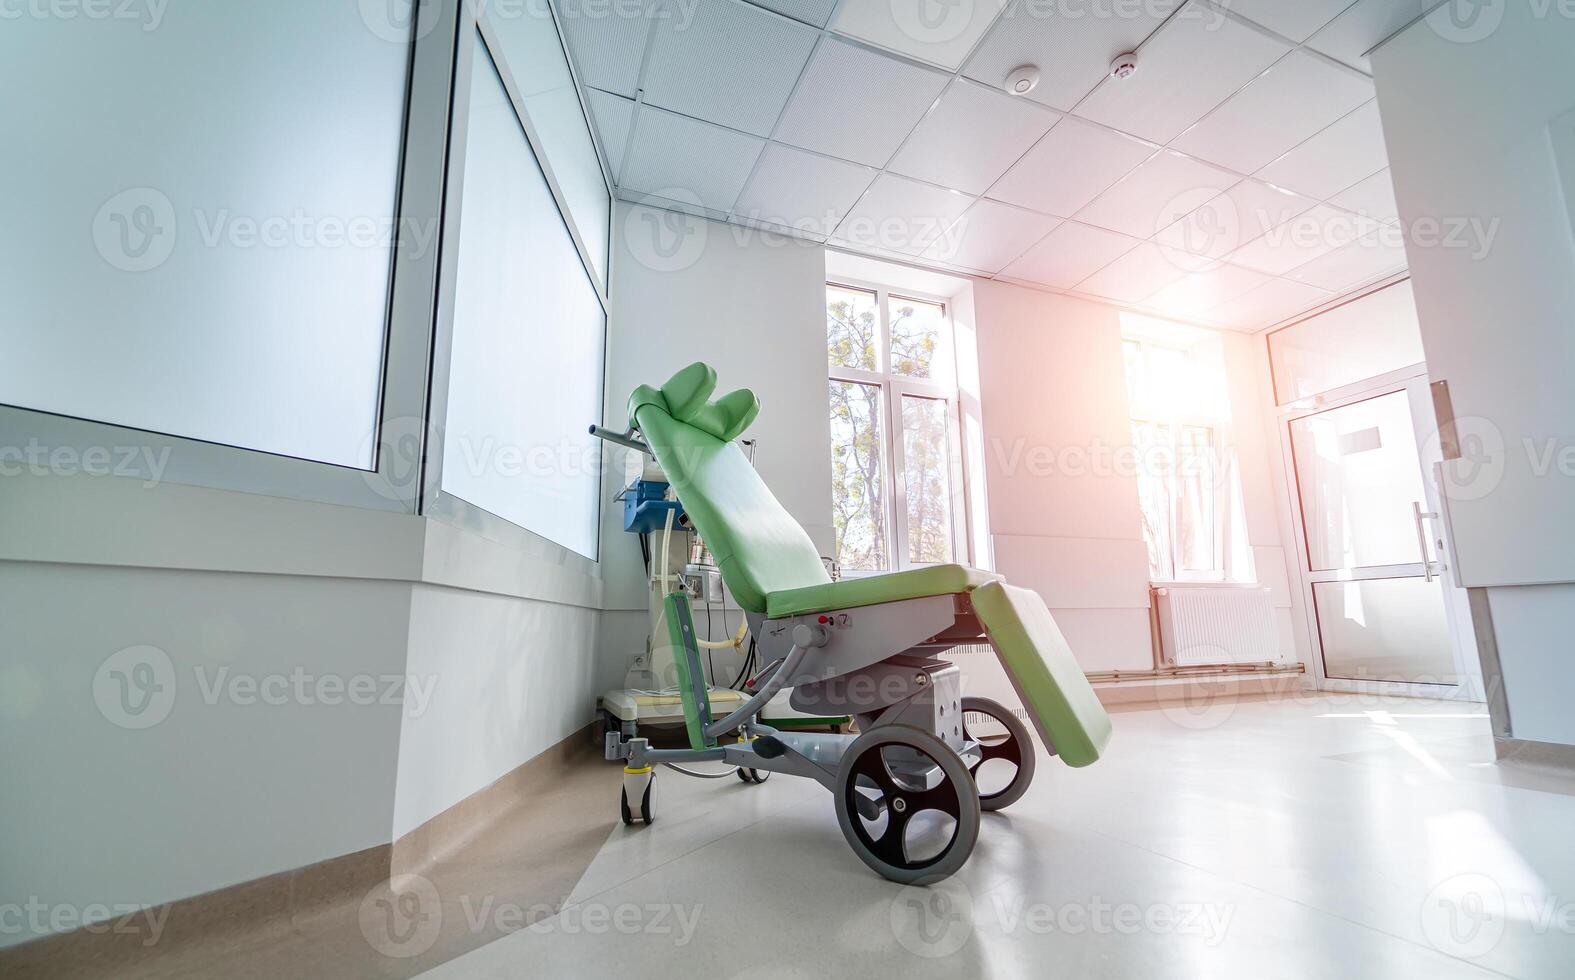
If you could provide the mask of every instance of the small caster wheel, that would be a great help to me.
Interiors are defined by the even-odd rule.
[[[636,818],[646,824],[652,823],[654,819],[652,792],[654,784],[654,771],[649,768],[633,771],[626,768],[624,774],[624,782],[620,796],[620,814],[624,825],[632,825]],[[637,810],[631,806],[630,797],[638,798],[640,802]]]
[[[740,766],[737,768],[736,772],[740,780],[747,784],[762,784],[769,778],[771,774],[769,770],[762,770]]]

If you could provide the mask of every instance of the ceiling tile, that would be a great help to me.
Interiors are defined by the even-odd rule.
[[[889,164],[890,171],[980,195],[1056,122],[1060,115],[1034,103],[971,82],[959,80],[948,88],[934,108],[922,121]]]
[[[838,0],[747,0],[749,2],[819,28],[825,27]]]
[[[1268,232],[1229,255],[1230,262],[1278,276],[1359,239],[1377,229],[1377,222],[1325,205],[1318,205],[1305,213]]]
[[[1323,200],[1385,168],[1388,162],[1377,103],[1376,99],[1355,110],[1261,169],[1258,174],[1262,179]]]
[[[778,140],[871,166],[883,167],[924,115],[946,84],[948,76],[828,36],[821,41],[781,120],[775,136]]]
[[[1157,234],[1155,240],[1168,246],[1211,259],[1218,259],[1313,207],[1316,201],[1252,179],[1246,179]]]
[[[1138,51],[1138,70],[1126,79],[1108,77],[1075,110],[1078,115],[1162,144],[1170,141],[1287,53],[1291,46],[1203,4],[1192,3],[1173,17]]]
[[[995,274],[1061,223],[1061,219],[987,200],[979,200],[922,253],[925,257]]]
[[[1366,54],[1383,41],[1423,15],[1431,0],[1358,0],[1334,20],[1318,32],[1307,42],[1308,46],[1369,74],[1372,70]]]
[[[1155,145],[1071,116],[1065,116],[987,192],[989,197],[1056,215],[1072,215],[1157,151]]]
[[[1115,260],[1074,287],[1076,291],[1103,297],[1122,303],[1137,304],[1187,274],[1189,257],[1150,242],[1145,242]]]
[[[634,132],[620,186],[637,192],[690,201],[723,212],[730,211],[763,148],[765,141],[646,105],[636,114]]]
[[[1059,289],[1069,289],[1140,244],[1140,240],[1103,229],[1066,220],[1002,271],[1005,275]]]
[[[843,4],[832,26],[834,31],[955,71],[978,40],[993,24],[1006,0],[973,0],[969,2],[936,4],[933,0],[886,0],[882,2],[851,2]]]
[[[1305,284],[1283,279],[1272,279],[1266,284],[1222,305],[1208,312],[1203,319],[1239,331],[1255,332],[1310,310],[1332,299],[1335,294]]]
[[[1186,319],[1198,319],[1211,310],[1269,282],[1272,277],[1262,273],[1232,265],[1222,265],[1209,270],[1190,274],[1155,293],[1142,304],[1160,315]]]
[[[1203,205],[1237,182],[1239,177],[1171,150],[1163,150],[1107,190],[1075,216],[1080,220],[1145,240]]]
[[[1228,0],[1231,10],[1300,44],[1352,4],[1352,0]]]
[[[875,171],[858,165],[777,144],[769,144],[764,152],[748,185],[734,206],[734,216],[790,228],[813,237],[825,238],[855,203],[876,176]]]
[[[559,0],[555,7],[575,71],[582,84],[614,93],[631,99],[635,97],[649,29],[660,0],[634,0],[617,16],[610,16],[603,0]],[[638,11],[640,16],[627,16]]]
[[[1002,87],[1009,72],[1026,63],[1040,67],[1042,79],[1027,97],[1060,110],[1069,110],[1107,75],[1114,57],[1139,47],[1179,5],[1182,0],[1150,0],[1136,5],[1127,0],[1084,0],[1076,5],[1031,0],[1013,5],[1001,16],[964,67],[964,74],[989,86]]]
[[[1397,224],[1399,220],[1398,207],[1389,169],[1385,169],[1334,196],[1330,202],[1344,209],[1388,224]]]
[[[694,6],[691,18],[670,17],[659,20],[642,84],[646,103],[761,136],[769,136],[820,35],[815,29],[765,12],[755,7],[719,0]]]
[[[857,246],[877,248],[912,254],[921,252],[940,236],[973,202],[973,197],[888,174],[881,174],[836,229],[836,237]]]
[[[1387,226],[1387,233],[1373,233],[1356,242],[1328,253],[1294,270],[1288,278],[1317,287],[1339,292],[1405,269],[1408,263],[1398,227]]]
[[[674,189],[675,197],[665,197],[661,195],[642,193],[620,188],[618,199],[629,203],[675,213],[663,217],[663,225],[672,228],[678,227],[665,219],[670,217],[677,221],[679,215],[688,215],[708,218],[721,222],[727,222],[728,212],[706,207],[695,200],[693,195],[681,189]]]
[[[1178,149],[1242,173],[1253,173],[1375,97],[1372,82],[1342,66],[1335,65],[1318,56],[1298,50],[1287,55],[1172,143]]]
[[[586,94],[598,138],[614,183],[618,183],[620,169],[623,159],[635,105],[635,101],[595,89],[587,89]]]

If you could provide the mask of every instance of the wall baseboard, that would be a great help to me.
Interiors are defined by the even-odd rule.
[[[218,950],[272,934],[287,935],[298,918],[310,916],[347,899],[356,900],[388,876],[392,845],[384,844],[288,871],[281,872],[149,908],[142,911],[0,949],[0,973],[12,978],[43,977],[107,976],[133,969],[148,969],[163,957],[200,948]]]
[[[402,836],[393,843],[389,871],[391,875],[417,874],[473,840],[506,813],[539,793],[573,763],[584,763],[577,756],[583,755],[593,736],[594,724],[580,729],[544,750],[489,785],[458,802]]]
[[[1495,737],[1495,755],[1500,762],[1512,762],[1575,772],[1575,745],[1502,737]]]
[[[102,977],[130,973],[158,973],[161,961],[189,963],[192,958],[221,957],[238,949],[286,939],[295,934],[297,925],[346,904],[357,905],[374,887],[399,875],[428,871],[446,856],[483,836],[500,819],[547,788],[571,765],[584,766],[591,747],[591,726],[585,726],[395,841],[290,870],[279,872],[98,923],[0,948],[0,975],[17,980],[33,977]]]

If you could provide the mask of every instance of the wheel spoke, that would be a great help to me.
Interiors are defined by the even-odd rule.
[[[887,800],[901,792],[887,766],[884,759],[882,749],[886,746],[878,745],[866,751],[855,760],[853,766],[854,774],[866,777],[876,785]]]
[[[909,867],[905,844],[906,830],[912,811],[898,813],[887,806],[887,825],[879,839],[870,841],[871,850],[880,858],[889,864],[899,867]]]
[[[976,773],[983,762],[992,759],[1005,759],[1019,766],[1021,765],[1021,747],[1016,739],[1009,731],[1003,739],[993,742],[986,742],[973,736],[965,721],[964,726],[964,736],[978,745],[980,752],[978,760],[969,767],[970,773]],[[987,715],[1005,728],[1005,724],[991,715]]]
[[[944,780],[939,786],[914,795],[910,797],[909,815],[926,810],[934,810],[949,815],[955,819],[960,816],[961,808],[958,792],[949,780]]]

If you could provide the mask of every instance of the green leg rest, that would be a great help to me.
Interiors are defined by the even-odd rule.
[[[994,581],[971,591],[972,604],[1032,721],[1048,744],[1069,766],[1082,767],[1097,761],[1111,736],[1111,721],[1045,604],[1036,592]]]
[[[666,595],[664,602],[669,638],[673,649],[687,734],[691,749],[698,751],[716,745],[715,741],[706,739],[704,731],[712,723],[706,678],[700,662],[699,647],[692,619],[691,607],[687,595],[679,590]]]

